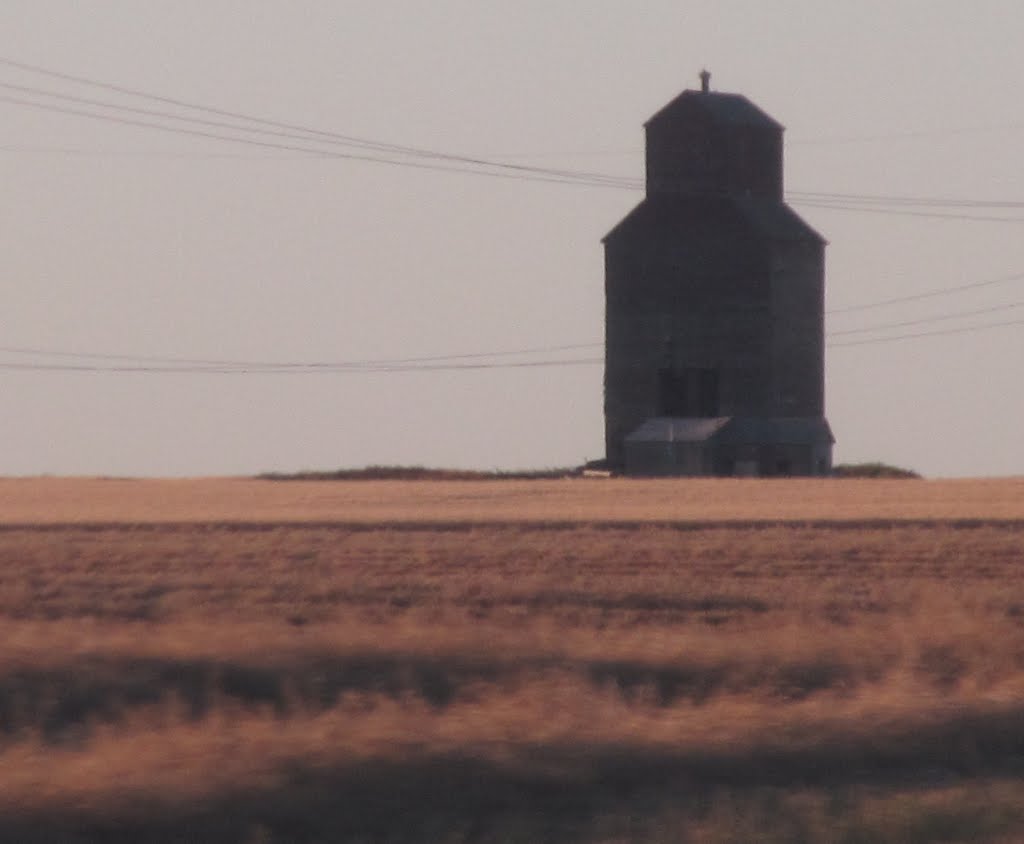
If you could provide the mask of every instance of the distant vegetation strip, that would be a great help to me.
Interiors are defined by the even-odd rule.
[[[305,481],[392,480],[417,481],[546,480],[582,476],[588,469],[597,472],[605,471],[604,463],[595,462],[581,467],[563,467],[532,470],[472,470],[407,466],[372,465],[367,467],[330,470],[304,470],[290,473],[280,472],[270,472],[257,475],[257,479],[279,481]],[[833,468],[832,476],[842,478],[920,479],[920,475],[914,471],[878,462],[839,464]]]
[[[833,467],[832,473],[834,477],[843,478],[870,478],[893,479],[920,479],[921,475],[914,471],[879,462],[866,462],[868,463],[844,464],[839,464]]]
[[[569,467],[514,471],[449,469],[418,466],[393,466],[373,465],[368,467],[322,471],[306,470],[290,473],[271,472],[258,475],[257,479],[280,481],[298,481],[321,480],[329,481],[350,480],[433,480],[442,481],[521,480],[554,479],[579,476],[583,470],[577,467]]]

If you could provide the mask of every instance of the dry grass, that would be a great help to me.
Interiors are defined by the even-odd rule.
[[[556,482],[279,484],[238,481],[61,481],[44,479],[0,482],[0,841],[672,841],[1012,841],[1024,836],[1024,523],[1018,518],[1020,482],[698,482]]]
[[[0,478],[0,521],[7,524],[78,522],[337,522],[568,521],[573,522],[642,521],[976,519],[1024,519],[1024,478],[949,480],[723,479],[649,480],[576,478],[527,481],[299,481],[285,483],[250,479],[127,480],[119,479]]]

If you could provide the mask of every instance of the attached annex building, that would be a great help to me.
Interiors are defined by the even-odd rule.
[[[821,475],[829,473],[834,439],[824,415],[824,239],[784,203],[782,126],[741,95],[709,91],[709,74],[703,72],[701,90],[686,90],[646,122],[646,198],[604,238],[606,271],[605,406],[607,463],[614,470],[643,475]]]

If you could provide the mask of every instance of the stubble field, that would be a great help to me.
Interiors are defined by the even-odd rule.
[[[0,479],[0,841],[404,842],[1013,841],[1024,838],[1024,481],[655,481],[319,482]]]

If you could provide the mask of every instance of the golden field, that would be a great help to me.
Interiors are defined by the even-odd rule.
[[[1015,841],[1024,837],[1024,481],[610,480],[399,482],[277,482],[236,479],[146,480],[31,478],[0,481],[0,841],[472,842]]]
[[[938,519],[1024,519],[1024,478],[935,480],[734,479],[650,480],[571,478],[554,480],[410,481],[269,481],[249,479],[162,479],[44,478],[0,478],[0,523],[141,522],[293,522],[341,521],[364,522],[429,521],[646,521]]]

